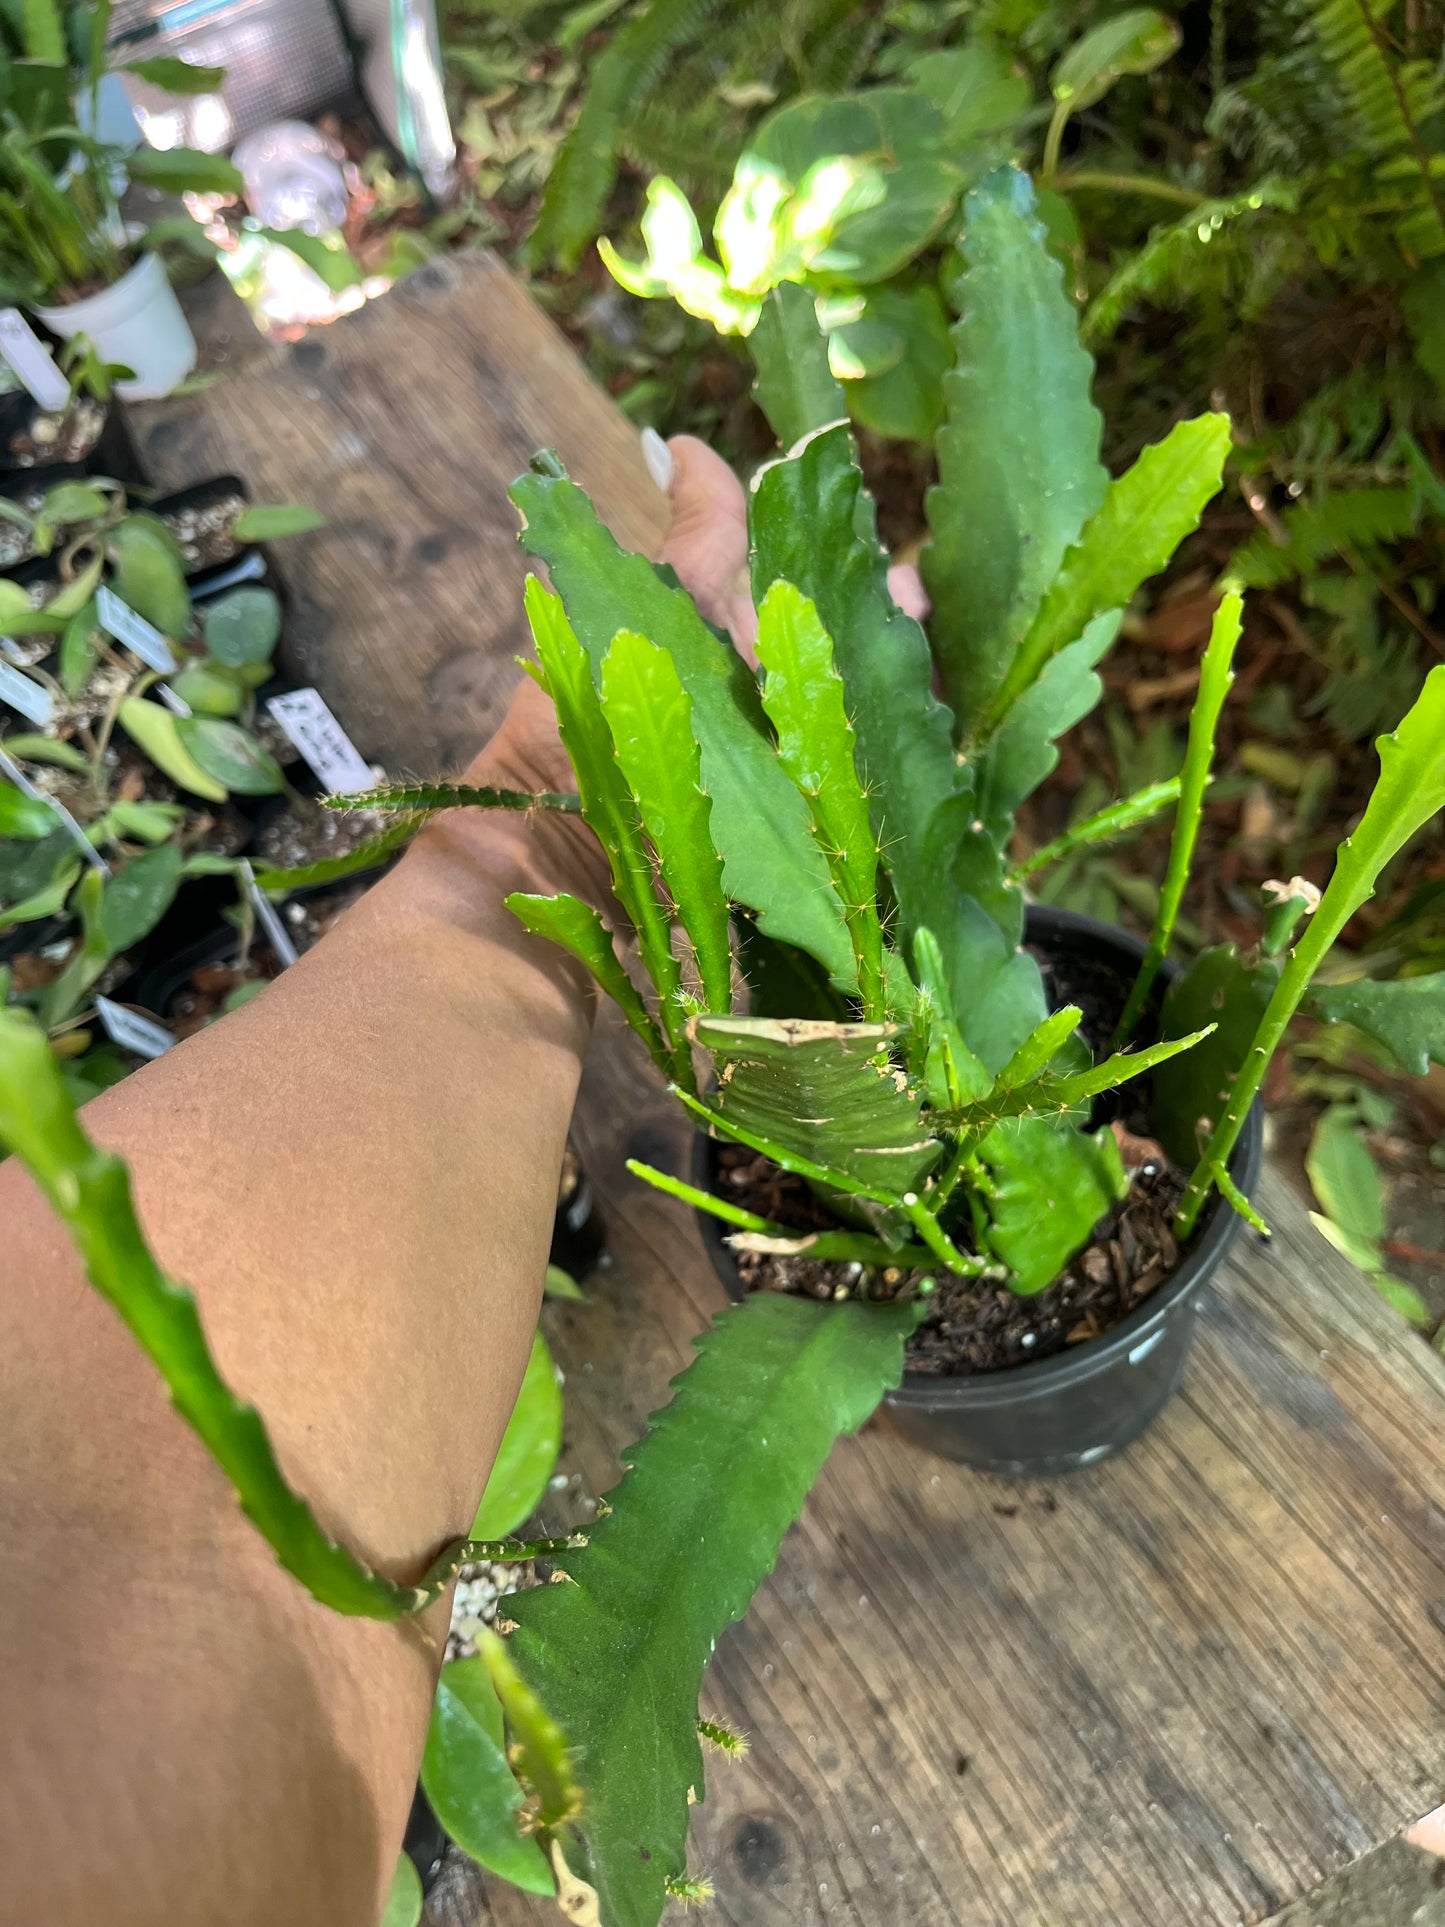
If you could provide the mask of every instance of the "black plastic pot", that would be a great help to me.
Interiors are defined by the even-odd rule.
[[[249,488],[236,475],[219,475],[187,486],[170,494],[157,497],[148,502],[138,498],[132,505],[158,517],[170,527],[184,549],[188,550],[193,539],[187,528],[188,518],[205,516],[222,504],[238,497],[244,504],[250,500]],[[255,546],[226,536],[218,542],[223,551],[212,558],[187,554],[186,574],[193,593],[215,586],[210,579],[230,569]]]
[[[87,396],[64,411],[45,410],[24,389],[0,396],[0,470],[8,474],[35,472],[57,463],[82,464],[91,475],[107,477],[131,485],[143,480],[122,411],[114,400],[102,401]]]
[[[1176,1271],[1144,1304],[1103,1336],[1042,1360],[994,1372],[954,1377],[909,1373],[883,1403],[892,1425],[909,1439],[940,1456],[1008,1476],[1051,1476],[1095,1464],[1138,1439],[1178,1389],[1193,1340],[1204,1289],[1247,1225],[1216,1192],[1207,1204],[1194,1240]],[[1027,937],[1050,978],[1071,984],[1071,969],[1130,982],[1146,950],[1143,942],[1093,918],[1036,906],[1029,911]],[[1229,1164],[1231,1176],[1247,1195],[1257,1183],[1262,1158],[1263,1111],[1254,1103]],[[734,1299],[741,1296],[740,1282],[721,1221],[699,1212],[703,1236],[720,1277]],[[716,1189],[716,1145],[701,1135],[696,1142],[697,1183]],[[1063,992],[1050,998],[1055,1007],[1070,1000]]]
[[[420,1878],[424,1894],[430,1892],[439,1876],[449,1839],[420,1784],[416,1788],[404,1836],[403,1849],[412,1860]]]
[[[47,491],[63,482],[84,482],[89,478],[82,464],[72,462],[50,464],[0,475],[0,496],[33,515],[37,512]],[[45,581],[58,578],[57,562],[52,558],[35,556],[28,532],[19,525],[7,522],[5,543],[0,545],[0,573],[27,588],[36,580]]]
[[[595,1265],[604,1248],[604,1227],[588,1178],[578,1162],[572,1181],[564,1186],[557,1204],[548,1262],[557,1266],[575,1278],[582,1278]]]

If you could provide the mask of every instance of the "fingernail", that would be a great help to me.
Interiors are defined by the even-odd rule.
[[[640,436],[641,452],[650,477],[663,493],[670,492],[673,474],[673,457],[669,447],[656,430],[649,426],[642,429]]]

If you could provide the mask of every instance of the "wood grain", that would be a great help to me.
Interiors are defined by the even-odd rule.
[[[709,1921],[738,1927],[1229,1927],[1262,1921],[1438,1803],[1444,1788],[1445,1370],[1313,1231],[1296,1197],[1272,1177],[1262,1199],[1275,1242],[1246,1239],[1204,1314],[1185,1390],[1150,1434],[1118,1459],[1050,1485],[1004,1483],[928,1457],[877,1421],[838,1448],[747,1620],[721,1641],[704,1706],[753,1736],[747,1761],[712,1765],[691,1855],[718,1887]],[[642,471],[631,429],[586,378],[557,332],[495,262],[473,256],[424,269],[386,299],[291,349],[257,348],[211,294],[206,343],[237,371],[203,396],[142,411],[139,442],[163,483],[235,468],[261,497],[312,500],[332,518],[326,532],[275,552],[291,588],[296,653],[365,750],[397,771],[431,772],[467,755],[498,711],[522,637],[508,481],[537,444],[554,443],[634,547],[656,544],[664,505]],[[585,1087],[576,1136],[611,1221],[612,1267],[591,1280],[591,1303],[550,1305],[546,1321],[568,1380],[565,1468],[577,1483],[552,1506],[558,1529],[586,1515],[580,1499],[603,1491],[722,1297],[688,1213],[626,1176],[625,1155],[682,1170],[687,1137],[630,1037],[605,1022]],[[427,1907],[428,1927],[550,1927],[556,1913],[454,1860]]]
[[[1115,1461],[1049,1484],[997,1480],[926,1456],[878,1421],[838,1448],[748,1618],[720,1642],[703,1705],[753,1738],[744,1763],[710,1762],[708,1799],[693,1818],[692,1865],[713,1877],[718,1898],[702,1918],[744,1927],[1230,1927],[1263,1921],[1438,1803],[1445,1780],[1445,1426],[1445,1368],[1318,1236],[1288,1185],[1271,1175],[1262,1201],[1275,1241],[1246,1237],[1221,1285],[1206,1299],[1185,1390],[1149,1435]],[[614,1267],[591,1280],[589,1306],[551,1305],[547,1325],[568,1380],[565,1467],[592,1494],[614,1481],[618,1456],[689,1355],[689,1340],[723,1300],[689,1214],[626,1176],[627,1154],[683,1170],[687,1138],[638,1055],[609,1029],[590,1069],[576,1134],[610,1218]],[[454,1862],[428,1905],[427,1927],[543,1927],[556,1913]]]
[[[465,763],[495,725],[518,674],[512,659],[529,645],[519,596],[526,569],[506,488],[540,446],[555,446],[578,481],[606,505],[613,532],[629,547],[653,552],[666,527],[666,500],[645,475],[634,429],[593,383],[567,341],[491,254],[439,257],[382,298],[291,346],[266,346],[217,276],[188,295],[217,384],[196,395],[135,410],[134,429],[142,464],[160,487],[171,488],[216,473],[238,472],[256,499],[300,499],[328,515],[326,530],[274,545],[271,558],[289,591],[287,645],[295,670],[318,686],[364,754],[401,776],[430,777]]]

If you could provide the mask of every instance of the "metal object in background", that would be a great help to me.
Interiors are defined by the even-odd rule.
[[[117,0],[111,16],[110,45],[116,53],[138,58],[164,54],[227,70],[218,93],[183,98],[131,81],[131,96],[147,137],[156,146],[190,145],[212,152],[228,150],[245,135],[280,119],[311,116],[328,107],[354,102],[359,96],[355,73],[342,28],[330,0]]]
[[[434,197],[441,199],[452,185],[456,151],[445,100],[441,49],[433,0],[339,0],[346,20],[365,50],[361,60],[362,92],[391,140]]]
[[[156,146],[192,145],[215,153],[281,120],[310,119],[329,109],[347,110],[364,99],[389,138],[434,196],[444,195],[451,183],[456,152],[445,103],[440,43],[432,0],[283,0],[116,0],[111,17],[110,44],[119,54],[140,57],[162,53],[226,69],[225,81],[217,93],[182,99],[135,81],[128,85],[147,138]]]

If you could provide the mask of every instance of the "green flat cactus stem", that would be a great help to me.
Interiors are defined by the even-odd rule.
[[[862,1233],[826,1232],[810,1235],[756,1214],[636,1159],[627,1160],[627,1171],[663,1192],[734,1227],[737,1231],[819,1260],[863,1263],[872,1266],[894,1266],[912,1268],[928,1264],[933,1254],[923,1246],[893,1246]]]
[[[827,1167],[800,1155],[730,1119],[678,1086],[672,1086],[672,1093],[702,1122],[714,1133],[737,1141],[772,1159],[785,1169],[816,1183],[896,1209],[903,1209],[901,1198],[894,1193],[862,1182],[845,1172]]]
[[[1213,1179],[1221,1194],[1235,1212],[1265,1238],[1273,1236],[1269,1226],[1247,1197],[1234,1182],[1223,1163],[1216,1161],[1211,1168]]]
[[[1445,806],[1445,664],[1431,669],[1417,700],[1395,731],[1376,740],[1381,772],[1358,828],[1340,847],[1335,868],[1319,906],[1286,963],[1230,1091],[1223,1113],[1213,1128],[1190,1179],[1174,1222],[1180,1241],[1192,1235],[1219,1168],[1224,1170],[1272,1058],[1315,973],[1352,915],[1370,898],[1381,870],[1412,835]]]
[[[1129,1039],[1148,1001],[1166,956],[1189,875],[1209,778],[1219,717],[1233,680],[1232,659],[1242,628],[1242,595],[1231,591],[1224,596],[1214,615],[1191,716],[1180,793],[1166,876],[1148,949],[1118,1025],[1114,1040],[1116,1048]]]
[[[136,1217],[125,1164],[89,1141],[75,1114],[44,1034],[30,1018],[14,1011],[0,1011],[0,1138],[27,1167],[75,1244],[91,1284],[116,1312],[163,1377],[179,1414],[196,1432],[236,1492],[243,1511],[270,1545],[279,1562],[322,1604],[344,1614],[391,1621],[423,1610],[441,1596],[462,1563],[478,1558],[531,1556],[509,1542],[457,1542],[446,1548],[415,1583],[396,1582],[371,1568],[323,1531],[307,1502],[284,1479],[260,1414],[233,1394],[215,1366],[192,1293],[159,1270]]]
[[[944,1266],[959,1276],[978,1276],[987,1268],[987,1262],[980,1258],[963,1254],[945,1232],[927,1204],[917,1194],[907,1193],[902,1200],[902,1207],[923,1241]]]
[[[369,791],[331,795],[321,799],[326,807],[334,809],[365,809],[419,813],[432,813],[462,807],[473,807],[525,811],[545,809],[571,814],[581,813],[580,797],[575,793],[529,792],[494,787],[457,784],[387,785]]]
[[[1161,812],[1180,798],[1182,779],[1178,777],[1144,787],[1130,796],[1109,805],[1073,826],[1014,866],[1010,874],[1010,882],[1018,883],[1073,854],[1078,849],[1117,838]]]

